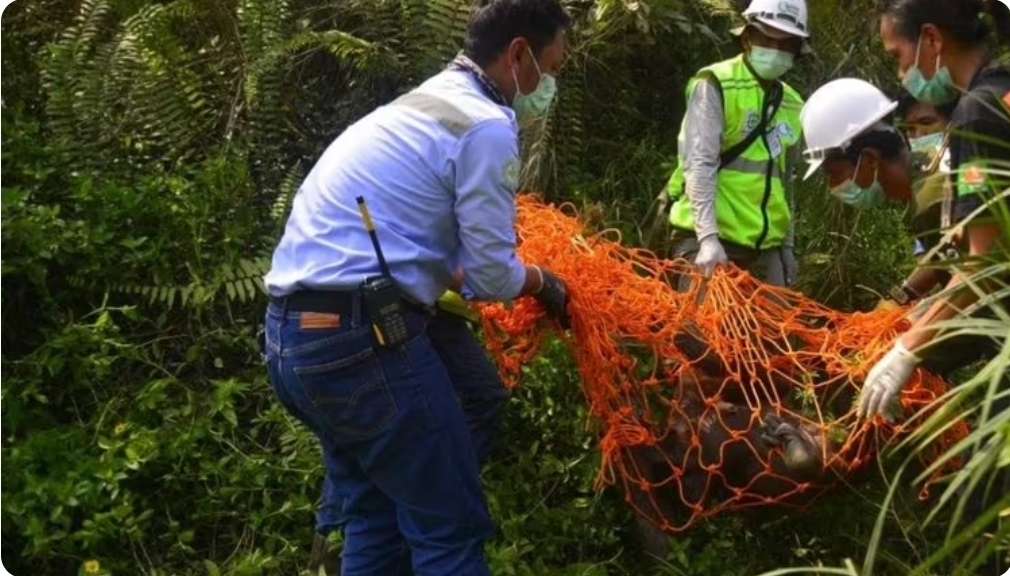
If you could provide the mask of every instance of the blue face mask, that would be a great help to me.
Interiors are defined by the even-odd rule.
[[[958,97],[958,90],[952,79],[949,69],[945,66],[941,67],[939,54],[937,55],[936,70],[932,78],[926,80],[919,66],[922,42],[921,33],[917,45],[915,64],[906,73],[902,81],[903,86],[916,100],[936,106],[940,106],[950,103]]]
[[[875,173],[873,182],[868,188],[863,188],[856,183],[855,178],[859,171],[861,156],[851,178],[831,189],[831,194],[845,204],[861,209],[873,208],[883,204],[885,197],[883,188],[878,179],[878,173]]]

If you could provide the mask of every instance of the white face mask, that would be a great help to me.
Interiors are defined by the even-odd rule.
[[[515,67],[511,70],[515,84],[516,93],[512,103],[512,107],[516,113],[517,119],[521,126],[546,116],[555,97],[557,90],[556,80],[552,75],[543,73],[540,69],[536,59],[528,45],[527,50],[538,72],[539,80],[537,87],[530,94],[523,94],[520,88]]]

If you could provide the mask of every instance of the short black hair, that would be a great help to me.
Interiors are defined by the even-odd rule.
[[[475,7],[468,25],[465,41],[464,53],[480,66],[487,66],[499,56],[515,38],[522,37],[528,40],[535,55],[539,56],[542,50],[554,40],[558,33],[569,29],[573,21],[558,0],[487,0]]]
[[[828,157],[835,158],[845,158],[853,163],[857,162],[862,151],[868,148],[872,148],[878,150],[883,158],[888,160],[896,158],[905,150],[909,148],[908,142],[900,131],[895,128],[891,123],[885,120],[878,122],[857,136],[847,145],[842,149],[833,153]]]
[[[914,106],[921,104],[932,106],[943,118],[948,119],[952,116],[954,110],[957,104],[957,99],[949,103],[937,106],[924,103],[919,101],[906,91],[902,91],[898,99],[899,104],[894,113],[899,120],[903,122],[906,118],[908,114]]]
[[[898,106],[893,114],[901,121],[904,121],[911,109],[919,103],[918,100],[906,92],[902,92],[897,100],[898,102]]]
[[[930,24],[949,34],[957,41],[969,46],[977,46],[983,44],[994,34],[1002,41],[1010,37],[1010,11],[998,0],[883,0],[883,15],[893,18],[897,30],[903,37],[911,41],[918,40],[923,25]]]

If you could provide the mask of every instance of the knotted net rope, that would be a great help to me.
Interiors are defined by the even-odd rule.
[[[630,506],[662,530],[676,534],[713,515],[755,507],[806,504],[830,486],[865,469],[887,443],[908,433],[918,419],[892,425],[882,419],[860,423],[853,406],[868,371],[909,325],[902,310],[849,314],[829,309],[792,290],[768,286],[737,269],[725,269],[704,280],[688,262],[659,258],[652,252],[623,246],[615,232],[591,233],[572,209],[558,209],[525,195],[519,199],[517,227],[521,260],[549,269],[564,280],[570,288],[572,329],[564,339],[577,363],[591,416],[600,431],[602,461],[597,487],[620,486]],[[518,386],[523,365],[535,358],[552,327],[538,303],[527,297],[510,305],[482,305],[481,314],[487,344],[508,386]],[[899,399],[906,414],[915,414],[949,390],[942,379],[919,368]],[[935,445],[938,452],[966,435],[968,426],[959,422]]]

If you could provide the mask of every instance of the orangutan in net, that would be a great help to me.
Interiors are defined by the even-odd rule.
[[[676,338],[684,357],[671,364],[677,377],[637,402],[639,419],[650,424],[651,440],[625,448],[619,457],[627,500],[643,519],[642,528],[650,549],[666,541],[662,533],[676,532],[700,519],[728,509],[740,509],[769,504],[802,505],[822,490],[833,473],[828,463],[837,447],[815,420],[804,417],[801,411],[774,408],[770,403],[751,408],[741,387],[726,376],[728,369],[690,330]],[[787,383],[776,383],[776,373],[745,374],[745,379],[761,379],[775,385],[786,398],[792,387]],[[852,402],[852,394],[840,388],[830,401],[841,409]]]

